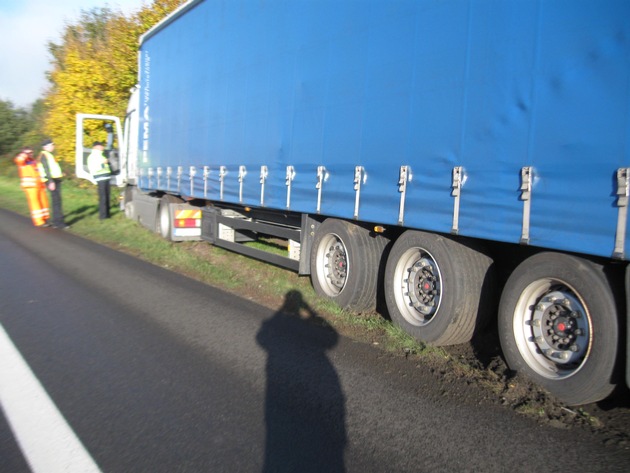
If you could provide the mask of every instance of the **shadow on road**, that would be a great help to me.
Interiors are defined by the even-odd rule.
[[[258,344],[267,351],[265,412],[266,442],[263,472],[344,472],[344,451],[346,443],[345,412],[345,400],[336,371],[326,355],[326,351],[337,345],[338,334],[329,327],[321,328],[308,322],[319,321],[319,316],[307,305],[299,291],[289,291],[285,296],[284,304],[272,317],[264,322],[256,337]]]

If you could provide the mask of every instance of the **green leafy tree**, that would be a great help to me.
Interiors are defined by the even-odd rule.
[[[9,101],[4,101],[0,100],[0,155],[4,155],[15,152],[21,147],[25,145],[22,141],[24,136],[33,126],[33,120],[29,112],[21,108],[17,108]]]
[[[29,112],[30,122],[29,128],[22,137],[21,141],[24,145],[33,147],[33,149],[36,149],[45,136],[44,132],[42,131],[43,121],[45,114],[45,105],[43,99],[38,99],[33,103]]]
[[[17,172],[13,163],[13,159],[17,153],[19,149],[25,146],[33,146],[37,144],[41,141],[41,135],[38,131],[39,118],[42,108],[43,103],[41,100],[34,103],[30,109],[16,108],[11,102],[0,100],[0,174],[13,176],[17,176]]]

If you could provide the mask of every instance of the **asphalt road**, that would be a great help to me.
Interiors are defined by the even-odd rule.
[[[548,428],[496,406],[471,405],[443,393],[432,374],[372,347],[354,342],[317,323],[317,317],[296,293],[287,295],[286,304],[301,304],[306,320],[284,315],[281,307],[273,311],[83,239],[62,230],[33,228],[27,219],[0,209],[0,323],[71,429],[102,472],[439,472],[443,471],[524,472],[559,470],[575,472],[628,471],[630,452],[598,443],[587,433]],[[5,404],[0,419],[0,472],[30,471],[8,421],[12,416]],[[36,410],[28,416],[39,421]],[[59,452],[43,452],[53,458]]]

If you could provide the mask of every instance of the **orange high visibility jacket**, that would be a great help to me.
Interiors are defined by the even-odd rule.
[[[14,160],[18,168],[18,172],[20,179],[20,184],[22,188],[33,188],[44,187],[44,184],[41,179],[37,162],[33,159],[19,155]]]

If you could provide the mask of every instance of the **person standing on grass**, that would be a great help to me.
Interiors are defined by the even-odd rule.
[[[51,139],[47,139],[42,142],[42,150],[39,159],[39,168],[41,177],[50,193],[52,202],[52,225],[57,228],[67,229],[70,226],[65,223],[62,207],[61,185],[63,174],[60,166],[53,154],[54,148],[54,144]]]
[[[46,196],[45,186],[41,179],[38,167],[37,162],[34,158],[32,148],[26,147],[15,157],[14,161],[18,168],[18,172],[20,179],[20,186],[25,191],[33,225],[37,227],[48,227],[49,212],[47,194]]]
[[[93,178],[97,183],[98,187],[99,203],[99,217],[101,220],[110,218],[110,179],[112,174],[108,159],[103,152],[105,147],[103,143],[97,141],[93,143],[92,151],[87,159],[87,163],[88,169]]]

